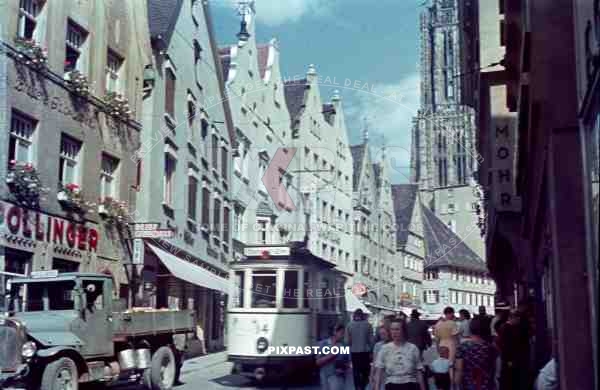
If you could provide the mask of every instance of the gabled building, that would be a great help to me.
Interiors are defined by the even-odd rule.
[[[374,163],[371,157],[366,135],[363,144],[351,146],[351,151],[353,158],[353,201],[354,239],[355,283],[363,283],[367,288],[367,293],[363,298],[366,305],[375,313],[374,320],[386,314],[391,314],[398,302],[397,282],[399,275],[398,265],[395,259],[395,238],[393,233],[394,219],[393,204],[391,194],[391,185],[388,172],[388,165],[383,152],[380,162]]]
[[[237,43],[220,49],[221,64],[226,82],[226,87],[238,144],[238,152],[233,162],[233,185],[234,203],[233,226],[235,259],[240,260],[243,255],[243,247],[249,245],[263,245],[283,244],[293,241],[302,241],[305,232],[289,228],[298,218],[299,213],[297,185],[292,171],[283,165],[275,167],[274,171],[279,174],[279,167],[283,173],[282,182],[269,183],[270,173],[265,178],[269,165],[278,161],[275,157],[278,153],[288,154],[291,140],[290,114],[286,108],[284,88],[279,63],[279,48],[275,38],[265,45],[256,43],[255,22],[255,13],[253,7],[249,7],[243,17]],[[267,188],[271,185],[277,189]]]
[[[138,197],[138,222],[159,222],[163,228],[174,230],[174,237],[163,240],[146,240],[137,244],[139,261],[144,266],[141,275],[144,288],[140,295],[140,303],[156,307],[194,309],[203,328],[208,350],[223,347],[225,295],[228,291],[227,274],[232,255],[231,218],[233,210],[231,172],[231,157],[235,148],[233,128],[225,94],[218,54],[214,39],[208,5],[204,2],[193,2],[191,6],[182,0],[148,0],[147,7],[152,58],[144,73],[143,116],[142,147],[138,154],[141,179]]]
[[[395,218],[395,244],[396,251],[395,255],[397,272],[396,279],[398,306],[408,316],[413,308],[421,309],[423,303],[421,299],[422,295],[423,274],[425,255],[425,245],[421,215],[420,200],[418,185],[414,184],[394,184],[392,188],[393,207]]]
[[[351,191],[352,161],[348,144],[341,97],[336,90],[330,103],[323,104],[320,94],[315,66],[310,65],[305,79],[286,80],[285,85],[286,104],[291,116],[292,146],[296,148],[296,156],[290,166],[291,171],[298,172],[297,184],[301,194],[302,206],[306,229],[306,236],[309,249],[316,255],[335,264],[337,268],[350,275],[352,268],[352,254],[353,250],[351,224]]]

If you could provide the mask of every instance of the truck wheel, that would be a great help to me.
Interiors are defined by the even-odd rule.
[[[170,347],[163,346],[156,351],[152,357],[150,372],[150,385],[152,390],[171,390],[176,380],[176,372],[177,370],[175,357]]]
[[[41,389],[46,390],[78,390],[78,374],[76,365],[72,359],[64,357],[48,364],[44,369],[41,382]]]

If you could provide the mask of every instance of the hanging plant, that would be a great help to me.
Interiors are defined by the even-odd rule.
[[[106,105],[107,110],[110,115],[126,120],[132,113],[129,106],[127,99],[121,94],[112,91],[107,93],[103,99]]]
[[[17,57],[22,60],[26,65],[29,65],[38,69],[43,69],[47,68],[48,62],[47,54],[47,50],[43,48],[32,39],[27,39],[19,37],[15,38],[16,49],[20,52]]]
[[[90,93],[90,83],[86,76],[78,70],[73,70],[68,72],[66,76],[67,80],[72,91],[77,94],[81,96],[88,96]]]
[[[7,175],[5,181],[9,189],[14,200],[18,203],[26,207],[38,208],[42,195],[48,194],[48,189],[43,187],[39,175],[32,163],[17,162],[12,159],[9,163]]]
[[[74,183],[68,183],[70,184],[60,185],[59,190],[57,194],[57,199],[65,209],[75,212],[80,213],[86,213],[92,210],[96,207],[96,204],[92,202],[86,201],[79,185]]]
[[[129,218],[129,210],[128,206],[126,202],[117,200],[111,197],[106,197],[102,199],[99,199],[98,208],[98,214],[105,220],[107,224],[112,225],[121,225],[127,222]]]

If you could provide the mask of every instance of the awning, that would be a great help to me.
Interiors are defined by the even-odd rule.
[[[362,309],[363,313],[369,314],[372,314],[366,307],[351,291],[352,290],[346,290],[345,294],[346,306],[346,310],[349,312],[353,312],[358,309]]]
[[[200,286],[230,294],[230,281],[224,278],[220,277],[209,271],[203,268],[181,259],[157,247],[150,244],[147,244],[153,252],[157,255],[168,270],[176,277],[198,286]]]

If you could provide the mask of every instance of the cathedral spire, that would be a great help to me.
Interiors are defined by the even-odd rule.
[[[368,143],[369,133],[368,128],[368,124],[367,119],[365,116],[363,119],[364,124],[363,131],[363,143],[366,144]]]

